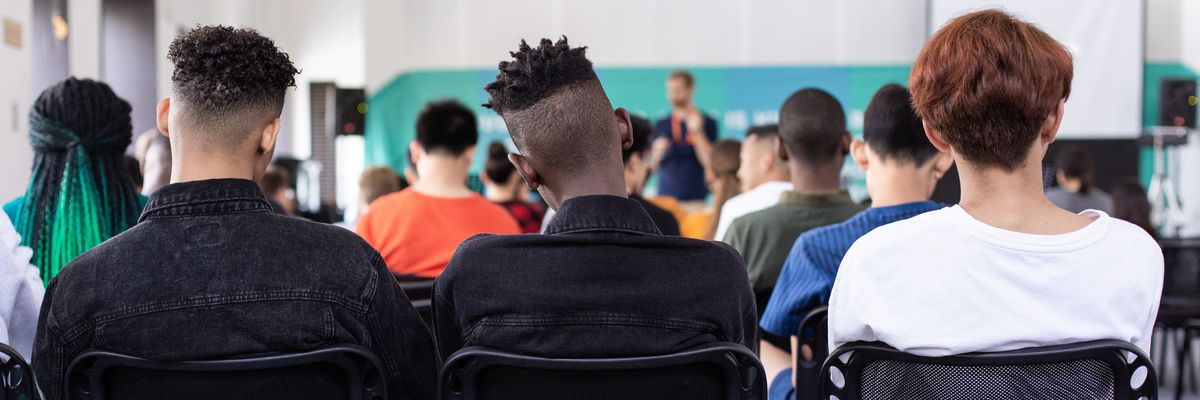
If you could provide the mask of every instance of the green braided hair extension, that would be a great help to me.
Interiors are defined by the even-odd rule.
[[[135,224],[142,208],[134,184],[123,171],[122,155],[131,140],[130,106],[102,82],[69,78],[42,92],[29,115],[29,137],[35,151],[33,172],[16,225],[25,245],[33,249],[32,263],[41,269],[41,276],[46,284],[75,257]]]

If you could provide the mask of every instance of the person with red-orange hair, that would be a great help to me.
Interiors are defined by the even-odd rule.
[[[929,39],[913,65],[909,81],[915,110],[923,120],[926,135],[937,149],[950,153],[958,167],[961,186],[960,204],[880,227],[855,242],[838,270],[830,301],[829,330],[832,347],[855,341],[882,341],[902,351],[931,357],[979,351],[994,351],[1104,339],[1126,340],[1148,351],[1162,287],[1163,261],[1161,250],[1144,230],[1094,209],[1076,214],[1060,209],[1047,199],[1042,188],[1042,159],[1057,133],[1072,84],[1072,57],[1066,48],[1034,25],[998,10],[982,10],[959,16],[945,25]]]

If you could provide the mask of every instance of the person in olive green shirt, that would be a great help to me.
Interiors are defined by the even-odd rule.
[[[854,203],[846,191],[840,188],[841,169],[852,138],[845,127],[845,113],[839,102],[830,94],[820,89],[807,88],[798,91],[789,97],[780,109],[779,134],[776,140],[776,150],[788,166],[794,190],[783,193],[777,205],[735,219],[723,240],[739,251],[745,261],[751,283],[757,298],[759,314],[764,310],[785,261],[797,237],[807,230],[840,222],[863,210],[865,206]]]

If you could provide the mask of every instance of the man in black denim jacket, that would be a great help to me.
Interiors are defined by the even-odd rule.
[[[508,156],[527,183],[559,211],[544,235],[478,235],[462,243],[435,285],[435,331],[441,356],[448,357],[463,346],[482,345],[525,354],[555,357],[621,357],[668,354],[711,342],[733,342],[757,350],[755,303],[742,260],[735,250],[724,244],[662,235],[639,203],[626,197],[621,150],[632,145],[629,114],[623,109],[613,109],[582,48],[570,48],[564,38],[554,44],[544,38],[536,49],[523,43],[511,62],[501,62],[498,79],[486,88],[491,97],[489,106],[501,114],[520,153]]]
[[[219,359],[302,351],[338,344],[361,345],[381,358],[392,399],[433,399],[435,394],[437,361],[429,331],[397,285],[378,253],[350,231],[275,214],[254,180],[261,177],[274,150],[284,96],[297,70],[270,40],[253,31],[223,27],[200,27],[174,40],[168,55],[175,64],[172,96],[158,104],[158,128],[170,137],[174,161],[171,184],[154,193],[137,225],[73,260],[51,283],[45,297],[32,361],[42,390],[50,400],[67,398],[64,388],[68,364],[84,350],[94,348],[162,361]]]

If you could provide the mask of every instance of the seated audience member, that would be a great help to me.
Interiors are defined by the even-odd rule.
[[[1113,189],[1112,198],[1112,217],[1129,222],[1143,229],[1153,238],[1157,240],[1159,235],[1151,220],[1151,206],[1148,200],[1146,192],[1138,181],[1124,181]]]
[[[155,128],[147,130],[138,136],[134,144],[135,148],[135,157],[138,161],[142,177],[141,186],[141,194],[148,196],[158,189],[170,183],[171,165],[170,141]]]
[[[34,151],[33,170],[26,193],[4,205],[3,210],[14,224],[25,245],[33,250],[31,263],[39,268],[42,280],[47,283],[69,262],[81,253],[136,224],[146,200],[125,171],[124,152],[131,141],[130,105],[115,94],[107,84],[87,79],[78,79],[71,77],[44,90],[32,106],[29,116],[29,138]]]
[[[535,49],[522,42],[512,61],[501,61],[496,81],[485,86],[490,98],[488,105],[503,118],[519,152],[509,156],[526,182],[559,212],[543,235],[478,235],[464,242],[436,284],[434,304],[435,324],[439,351],[446,357],[465,346],[480,345],[531,355],[555,357],[618,357],[666,354],[717,341],[738,343],[756,351],[757,344],[753,298],[739,256],[725,244],[662,235],[640,203],[628,198],[622,170],[622,149],[633,146],[630,117],[623,108],[614,110],[582,48],[570,48],[565,37],[554,43],[544,38]]]
[[[1163,283],[1163,258],[1159,246],[1140,228],[1096,210],[1075,214],[1056,207],[1043,193],[1042,160],[1060,125],[1073,73],[1069,50],[1041,30],[1002,11],[982,10],[954,18],[931,37],[916,59],[909,79],[914,108],[923,120],[927,136],[934,146],[953,155],[960,177],[961,203],[880,227],[860,238],[845,255],[831,293],[829,315],[831,348],[855,341],[882,341],[902,351],[925,356],[941,356],[978,351],[991,352],[1102,339],[1126,340],[1148,352]]]
[[[848,152],[851,138],[845,127],[845,114],[841,105],[832,95],[820,89],[806,88],[796,92],[787,99],[780,109],[780,121],[775,148],[778,155],[787,165],[794,189],[782,193],[776,205],[745,215],[733,221],[723,241],[737,249],[745,260],[751,284],[754,289],[760,314],[766,305],[790,249],[799,235],[811,229],[843,221],[865,208],[853,202],[848,193],[841,188],[841,172],[845,156]]]
[[[516,234],[521,232],[515,220],[501,207],[467,188],[467,181],[478,135],[475,115],[463,105],[454,101],[437,101],[429,104],[419,114],[416,124],[416,140],[409,146],[419,179],[408,189],[379,198],[359,220],[357,232],[382,254],[392,272],[398,275],[416,278],[432,279],[440,275],[459,243],[477,233]]]
[[[399,191],[407,187],[407,183],[400,177],[396,173],[391,167],[380,165],[366,168],[361,174],[358,181],[359,191],[359,201],[357,215],[347,215],[346,219],[336,225],[349,229],[354,230],[357,224],[358,217],[367,211],[371,203],[375,200],[385,195]]]
[[[32,359],[40,308],[45,292],[45,288],[38,269],[30,263],[32,252],[29,248],[20,245],[21,238],[6,215],[0,213],[0,342],[15,348],[26,361]]]
[[[1074,213],[1078,213],[1088,210],[1095,210],[1107,212],[1112,212],[1112,199],[1108,194],[1093,185],[1093,163],[1090,153],[1081,147],[1070,147],[1059,155],[1055,163],[1057,170],[1055,175],[1058,186],[1046,190],[1046,196],[1053,203],[1061,208]]]
[[[158,104],[157,124],[170,139],[175,158],[172,168],[172,183],[156,191],[137,225],[78,257],[48,286],[39,323],[33,361],[38,383],[49,400],[65,399],[64,380],[69,363],[84,349],[96,348],[159,361],[204,360],[304,351],[340,343],[361,345],[381,359],[391,398],[434,399],[437,362],[428,330],[394,280],[378,253],[357,236],[343,229],[275,214],[254,180],[262,176],[275,150],[284,98],[297,70],[272,41],[252,30],[206,25],[177,37],[169,47],[168,57],[174,64],[171,96]]]
[[[132,156],[126,155],[123,158],[123,170],[126,174],[128,179],[133,183],[136,190],[140,193],[142,190],[143,177],[141,171],[140,164],[136,158]]]
[[[777,204],[782,194],[793,189],[787,163],[778,155],[775,146],[778,135],[778,125],[760,125],[749,129],[741,147],[740,160],[737,175],[741,183],[741,193],[731,198],[722,206],[713,240],[723,240],[731,223],[736,219],[747,214],[767,208]]]
[[[292,216],[296,215],[298,205],[296,201],[295,194],[289,186],[290,176],[287,170],[282,167],[273,164],[268,166],[262,177],[259,181],[260,188],[267,197],[267,201],[275,212],[285,215]]]
[[[695,79],[691,73],[685,70],[676,70],[669,75],[666,84],[666,94],[671,106],[671,114],[657,122],[653,128],[650,163],[653,169],[658,171],[658,195],[673,198],[681,202],[695,203],[704,201],[708,193],[705,178],[712,145],[717,140],[718,134],[716,120],[700,111],[694,102]]]
[[[707,240],[713,240],[723,205],[731,198],[741,192],[741,183],[737,175],[740,162],[741,143],[733,140],[720,140],[714,144],[709,163],[712,176],[708,178],[711,191],[713,195],[712,204],[699,211],[691,213],[681,224],[681,231],[685,237]]]
[[[851,155],[866,177],[867,192],[872,200],[872,207],[840,223],[807,231],[797,239],[786,260],[772,296],[760,321],[760,327],[770,334],[783,337],[792,337],[794,350],[800,322],[813,308],[826,304],[841,260],[854,241],[877,227],[942,208],[939,204],[929,200],[939,180],[953,162],[949,154],[939,152],[926,138],[921,121],[910,106],[911,96],[906,88],[890,83],[877,91],[865,111],[863,126],[863,139],[851,143]],[[765,341],[760,344],[761,355],[769,377],[776,377],[771,386],[772,399],[791,398],[791,373],[776,373],[792,365],[792,359],[788,352]],[[807,360],[812,359],[811,349],[802,348],[800,357]]]
[[[648,120],[635,116],[630,116],[633,141],[632,145],[622,151],[624,166],[624,175],[626,190],[630,198],[640,203],[659,229],[660,234],[671,236],[680,236],[679,220],[673,213],[644,198],[641,194],[650,173],[647,161],[647,155],[648,146],[653,129]]]
[[[508,151],[504,144],[494,141],[489,147],[482,180],[485,185],[485,196],[491,201],[505,208],[518,223],[522,233],[539,233],[545,212],[541,204],[527,201],[529,191],[513,165],[508,159]]]

